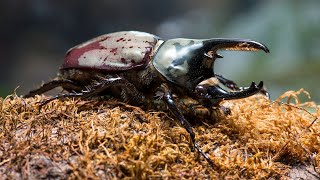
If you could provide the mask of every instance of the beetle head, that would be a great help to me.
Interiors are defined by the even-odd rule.
[[[172,39],[165,42],[160,46],[154,57],[153,62],[154,67],[169,81],[188,89],[193,91],[197,84],[204,80],[209,78],[214,77],[213,65],[216,58],[222,58],[222,56],[216,53],[219,50],[227,50],[250,51],[255,51],[262,50],[266,52],[269,52],[268,48],[264,45],[260,43],[254,41],[242,39],[206,39],[202,40],[192,39],[185,39],[179,38],[177,39]]]

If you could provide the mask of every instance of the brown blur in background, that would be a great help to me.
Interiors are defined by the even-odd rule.
[[[165,39],[178,37],[195,38],[212,38],[217,37],[240,38],[249,38],[266,44],[272,53],[268,54],[261,52],[254,53],[242,52],[219,52],[225,57],[216,61],[215,72],[233,80],[242,86],[249,86],[252,81],[264,81],[273,99],[288,90],[296,90],[303,88],[311,93],[312,99],[320,103],[320,0],[311,1],[287,0],[280,1],[274,0],[267,1],[257,0],[231,1],[207,0],[198,1],[186,0],[164,0],[158,1],[142,0],[138,1],[122,0],[113,1],[101,0],[71,0],[67,1],[55,0],[1,0],[0,5],[0,92],[0,96],[4,97],[13,93],[15,88],[19,86],[16,93],[21,95],[56,76],[59,67],[63,60],[64,53],[71,47],[96,36],[111,32],[126,30],[134,30],[143,31],[155,34]]]

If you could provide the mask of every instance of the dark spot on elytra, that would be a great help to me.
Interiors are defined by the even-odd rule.
[[[131,48],[133,48],[133,46],[128,47]]]
[[[131,41],[131,39],[128,39],[128,41]]]
[[[116,54],[117,48],[113,48],[109,51],[112,53]]]
[[[110,36],[107,36],[99,40],[99,42],[106,40],[110,38]]]
[[[126,63],[126,59],[124,58],[122,58],[120,59],[122,63]]]
[[[131,60],[131,63],[135,64],[136,62],[133,60]]]
[[[117,42],[124,41],[124,38],[120,38],[115,41]]]

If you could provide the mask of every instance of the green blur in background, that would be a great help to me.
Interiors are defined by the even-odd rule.
[[[310,93],[314,101],[320,103],[320,87],[318,78],[320,73],[320,1],[277,0],[265,1],[256,0],[236,1],[228,0],[224,1],[212,0],[194,1],[188,0],[172,0],[152,1],[148,0],[134,1],[124,0],[110,1],[94,0],[90,1],[78,0],[71,0],[66,2],[51,0],[36,0],[22,1],[2,0],[0,4],[0,36],[1,40],[0,47],[1,58],[0,63],[1,68],[0,75],[0,96],[4,97],[13,93],[18,86],[17,94],[21,95],[55,77],[66,51],[73,46],[96,36],[111,32],[126,30],[138,30],[155,34],[165,39],[180,37],[193,38],[249,38],[263,43],[269,47],[271,54],[260,52],[218,52],[225,57],[217,60],[215,66],[215,72],[235,81],[242,86],[249,86],[251,82],[263,80],[273,100],[287,90],[298,90],[302,87]]]

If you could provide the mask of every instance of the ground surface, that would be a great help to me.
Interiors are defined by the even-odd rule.
[[[59,179],[90,178],[96,179],[115,178],[135,178],[139,179],[154,178],[180,178],[259,179],[300,179],[319,179],[320,157],[320,120],[316,119],[320,114],[316,104],[311,102],[301,103],[297,95],[305,93],[301,91],[295,92],[291,91],[284,94],[280,99],[285,102],[290,96],[292,104],[290,105],[273,102],[261,97],[255,97],[221,103],[231,109],[231,115],[221,117],[212,123],[197,123],[193,126],[196,134],[196,138],[203,150],[207,153],[215,163],[215,167],[211,167],[197,152],[192,151],[188,133],[177,122],[164,112],[152,111],[144,111],[139,108],[115,101],[84,101],[79,99],[60,101],[54,101],[45,106],[39,111],[38,102],[47,97],[38,95],[34,98],[24,99],[13,95],[0,100],[0,174],[1,178],[16,179],[26,178],[30,179],[51,178]],[[303,109],[307,109],[314,113],[310,114]]]

